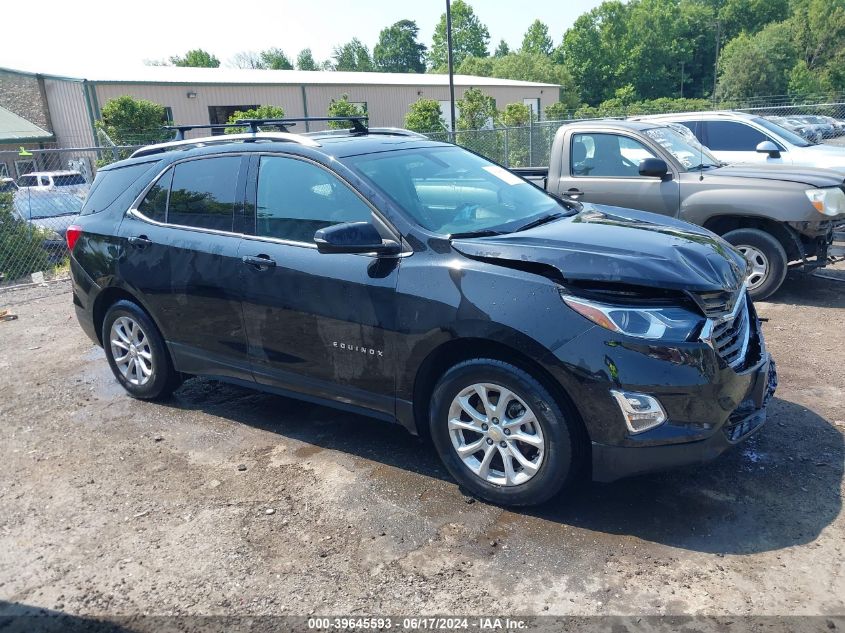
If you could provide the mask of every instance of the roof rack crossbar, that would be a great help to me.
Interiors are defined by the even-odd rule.
[[[249,126],[254,133],[260,125],[277,125],[282,126],[294,124],[298,122],[318,122],[345,121],[350,123],[352,127],[352,132],[356,134],[368,134],[368,129],[364,122],[369,120],[367,115],[354,116],[320,117],[304,117],[265,119],[239,119],[235,121],[235,125],[244,125]]]
[[[177,141],[184,140],[184,133],[196,129],[222,129],[227,127],[231,127],[230,124],[187,124],[185,125],[170,125],[162,126],[162,129],[169,130],[174,130],[175,134],[172,140]]]

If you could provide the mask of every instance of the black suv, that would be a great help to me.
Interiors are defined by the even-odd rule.
[[[115,377],[131,395],[145,400],[166,397],[186,376],[201,375],[380,417],[431,438],[450,473],[474,494],[500,504],[521,505],[546,501],[587,466],[600,481],[714,457],[760,428],[777,379],[745,287],[746,261],[726,242],[700,227],[648,213],[558,200],[502,167],[464,149],[399,130],[367,129],[357,120],[350,131],[305,134],[261,132],[178,141],[140,149],[131,158],[100,169],[77,224],[68,230],[74,301],[81,326],[104,349]]]

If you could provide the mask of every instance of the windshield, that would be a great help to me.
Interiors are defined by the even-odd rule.
[[[26,175],[20,177],[17,183],[19,187],[33,187],[38,186],[38,177],[33,175]]]
[[[806,139],[778,124],[762,117],[752,119],[752,121],[778,136],[782,139],[791,144],[798,147],[807,147],[811,145]]]
[[[505,169],[458,147],[435,147],[403,150],[350,157],[344,161],[354,170],[391,198],[412,216],[418,224],[436,233],[447,235],[484,232],[505,232],[517,230],[524,225],[552,214],[569,213],[569,209],[543,191]]]
[[[26,219],[37,219],[79,214],[84,202],[76,196],[67,194],[50,195],[49,193],[39,192],[32,194],[25,190],[19,192],[15,199],[15,207],[19,214]]]
[[[686,169],[697,169],[720,166],[721,162],[717,159],[704,147],[699,143],[691,139],[688,135],[679,133],[674,127],[665,126],[653,128],[644,131],[644,134],[651,138],[672,154]]]

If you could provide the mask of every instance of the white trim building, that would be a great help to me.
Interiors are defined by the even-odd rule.
[[[225,122],[232,110],[261,105],[277,105],[283,107],[288,117],[326,116],[330,101],[346,94],[352,102],[366,105],[370,125],[401,127],[410,105],[420,98],[438,99],[447,118],[449,94],[448,75],[432,74],[369,73],[354,72],[232,69],[216,68],[142,67],[124,72],[90,73],[83,78],[26,72],[0,68],[0,77],[13,75],[33,77],[42,84],[56,145],[60,147],[89,146],[96,143],[93,123],[100,115],[102,106],[111,99],[124,95],[151,100],[167,108],[168,115],[175,124],[195,124]],[[529,104],[540,117],[545,107],[559,100],[559,85],[472,76],[455,75],[456,99],[460,99],[467,88],[476,87],[494,98],[499,109],[513,102]],[[320,124],[311,124],[310,130],[321,129]],[[6,89],[0,81],[0,91]]]

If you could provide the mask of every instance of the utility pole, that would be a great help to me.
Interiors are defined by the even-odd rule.
[[[683,98],[684,94],[684,72],[685,62],[681,60],[680,65],[681,74],[680,87],[680,98]]]
[[[449,75],[450,103],[450,129],[451,141],[455,142],[455,131],[456,127],[455,114],[455,96],[454,83],[453,60],[452,26],[451,17],[451,0],[446,0],[446,11],[447,25],[446,23],[447,37],[448,71]]]
[[[713,93],[712,97],[715,104],[717,90],[718,72],[718,63],[720,52],[720,20],[717,19],[715,24],[716,28],[716,52],[714,64],[714,76]]]

